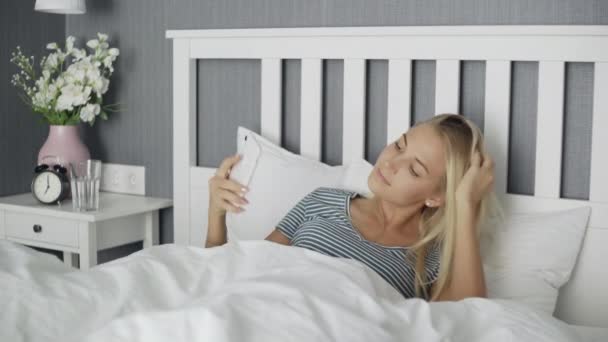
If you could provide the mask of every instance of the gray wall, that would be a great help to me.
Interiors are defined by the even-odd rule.
[[[65,39],[65,20],[63,16],[51,15],[33,11],[34,3],[29,1],[12,0],[0,2],[0,57],[0,158],[2,166],[0,170],[0,197],[29,191],[29,186],[32,179],[33,169],[36,164],[37,155],[48,134],[48,126],[40,121],[40,117],[29,109],[18,96],[18,91],[10,82],[13,74],[17,72],[17,67],[9,61],[16,46],[20,46],[26,56],[34,55],[37,63],[44,52],[47,43],[53,41],[61,41]],[[61,253],[49,251],[57,256]]]
[[[31,111],[19,98],[17,89],[10,82],[13,74],[17,72],[17,67],[10,63],[11,53],[17,46],[21,47],[26,56],[36,55],[36,63],[44,52],[46,44],[51,41],[61,41],[65,39],[65,17],[45,14],[33,11],[34,1],[9,0],[0,2],[0,162],[3,166],[0,170],[0,196],[15,194],[29,191],[29,185],[31,181],[39,150],[48,135],[48,126],[39,121],[39,116]]]
[[[66,17],[66,32],[84,40],[99,31],[108,33],[121,52],[107,101],[123,103],[124,110],[107,121],[85,130],[85,140],[94,156],[106,161],[147,166],[147,195],[172,197],[171,43],[163,37],[167,29],[322,26],[527,24],[608,24],[608,2],[596,0],[460,0],[427,1],[261,0],[138,0],[90,0],[87,15]],[[259,131],[259,64],[255,61],[200,61],[199,66],[199,165],[216,166],[220,159],[235,150],[235,127],[240,124]],[[592,65],[582,63],[569,65],[567,70],[565,154],[563,196],[585,198],[588,193],[589,148],[590,144]],[[538,67],[536,63],[514,63],[512,140],[510,156],[512,165],[509,171],[511,192],[531,193],[533,189],[533,154],[536,111],[534,85]],[[339,163],[341,156],[341,95],[342,61],[325,61],[324,90],[324,143],[323,160],[331,164]],[[373,162],[383,144],[386,133],[386,61],[369,61],[368,128],[367,159]],[[285,61],[284,146],[294,151],[299,151],[299,60]],[[44,130],[39,130],[35,139],[22,139],[9,150],[1,146],[3,160],[19,162],[9,176],[0,178],[1,191],[26,191],[28,178],[20,175],[29,170]],[[466,61],[463,65],[462,112],[482,126],[484,62]],[[414,72],[414,121],[433,115],[433,107],[435,62],[416,60]],[[24,115],[12,115],[13,119],[6,122],[7,112],[0,116],[3,143],[30,133],[35,125],[26,120]],[[168,210],[161,213],[161,242],[172,242],[172,211]],[[108,252],[107,257],[137,249],[137,244],[118,252]],[[26,23],[38,25],[41,18],[32,15]],[[5,140],[7,125],[11,127],[13,138]]]

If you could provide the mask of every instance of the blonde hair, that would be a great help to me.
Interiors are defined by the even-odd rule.
[[[456,223],[456,203],[455,194],[457,187],[470,165],[471,156],[476,151],[480,151],[482,158],[486,150],[484,144],[483,135],[478,127],[471,121],[460,115],[454,114],[440,114],[415,125],[426,124],[431,125],[440,136],[445,147],[446,163],[446,172],[439,184],[440,189],[445,195],[444,205],[437,207],[425,207],[422,213],[419,228],[420,239],[408,249],[408,255],[415,264],[415,290],[416,296],[431,300],[436,299],[450,281],[453,267],[452,262],[455,247]],[[436,290],[431,298],[427,291],[426,284],[425,258],[429,249],[433,243],[439,243],[441,248],[439,275],[435,283]],[[497,215],[503,218],[503,211],[499,204],[494,191],[490,191],[482,198],[479,208],[476,230],[479,238],[481,234],[481,227],[485,227],[484,222],[490,216]]]

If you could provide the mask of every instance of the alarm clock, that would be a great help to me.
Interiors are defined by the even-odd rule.
[[[51,168],[46,164],[40,164],[34,170],[35,174],[31,184],[31,191],[34,197],[40,202],[46,204],[54,204],[64,200],[70,195],[70,182],[67,176],[67,169],[60,165],[55,165]]]

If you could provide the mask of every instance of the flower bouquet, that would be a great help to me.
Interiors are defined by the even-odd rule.
[[[45,47],[52,52],[40,60],[38,73],[35,67],[34,56],[26,57],[18,45],[10,60],[21,70],[13,76],[11,83],[22,91],[19,95],[26,104],[36,113],[41,114],[43,120],[52,125],[76,125],[80,122],[85,122],[92,126],[98,117],[107,121],[107,113],[117,111],[117,105],[103,105],[103,96],[108,90],[110,77],[114,71],[113,64],[119,54],[119,49],[109,47],[107,34],[97,33],[97,39],[89,40],[86,45],[92,50],[89,55],[85,49],[81,49],[74,46],[75,40],[74,36],[67,37],[64,50],[56,43],[50,43]]]

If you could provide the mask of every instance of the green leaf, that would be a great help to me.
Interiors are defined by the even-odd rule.
[[[76,113],[72,113],[72,114],[69,118],[66,123],[68,125],[76,125],[78,124],[80,120],[78,115],[73,115]]]
[[[108,104],[103,106],[103,109],[108,112],[117,112],[122,110],[122,105],[119,103],[115,103],[117,104]]]

